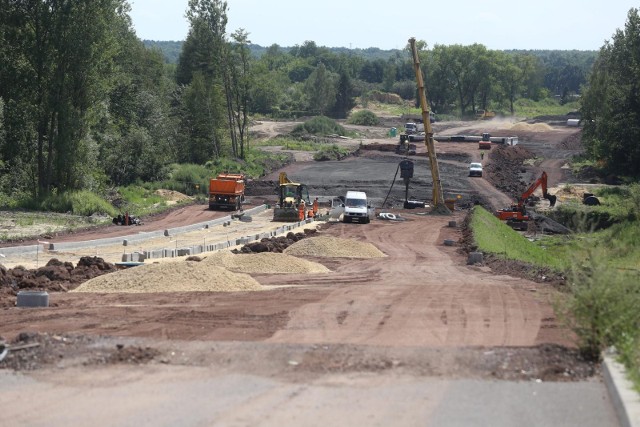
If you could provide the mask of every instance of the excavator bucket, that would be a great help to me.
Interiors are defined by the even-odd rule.
[[[557,196],[549,194],[548,193],[545,197],[550,203],[550,207],[554,207],[556,203],[557,199]]]
[[[295,222],[299,221],[299,212],[298,208],[293,207],[289,207],[279,208],[275,207],[274,212],[273,221],[284,222]]]

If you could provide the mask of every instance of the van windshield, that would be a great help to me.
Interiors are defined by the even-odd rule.
[[[346,207],[352,208],[365,207],[367,206],[366,199],[346,199],[345,204]]]

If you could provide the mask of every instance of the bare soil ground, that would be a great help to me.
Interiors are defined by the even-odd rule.
[[[562,283],[530,272],[526,266],[506,264],[467,265],[464,221],[469,208],[478,202],[494,210],[511,202],[543,167],[555,185],[569,177],[562,166],[570,154],[581,150],[572,138],[576,129],[556,128],[546,132],[520,132],[520,147],[495,147],[483,160],[487,172],[484,178],[468,178],[468,162],[481,160],[475,143],[436,143],[446,196],[457,200],[453,216],[428,215],[428,209],[407,211],[399,209],[405,193],[405,186],[391,182],[402,155],[376,150],[359,150],[359,155],[342,162],[297,162],[284,169],[293,178],[308,184],[313,195],[342,195],[347,188],[365,189],[378,209],[398,214],[404,221],[375,221],[367,225],[324,223],[317,234],[369,242],[388,256],[374,259],[308,258],[327,267],[331,272],[312,274],[251,274],[265,288],[259,292],[123,293],[98,294],[51,292],[49,309],[0,308],[0,334],[14,348],[0,364],[0,369],[48,372],[63,369],[80,369],[86,373],[105,365],[210,366],[230,372],[292,379],[303,384],[328,374],[381,373],[510,380],[578,381],[598,379],[599,367],[579,357],[574,336],[557,318],[552,304]],[[140,229],[158,229],[210,220],[215,214],[201,205],[191,205],[145,220]],[[424,147],[418,144],[416,175],[409,188],[411,198],[429,200],[432,186]],[[442,124],[438,131],[448,134],[478,134],[484,131],[514,135],[500,122]],[[60,241],[124,235],[124,227],[112,226],[54,237]],[[256,203],[275,200],[272,191],[276,173],[248,188]],[[255,132],[270,136],[287,131],[293,123],[261,123]],[[385,136],[387,128],[373,128],[364,144],[394,144]],[[538,156],[543,163],[525,168],[522,161]],[[443,245],[444,239],[456,242],[453,246]]]

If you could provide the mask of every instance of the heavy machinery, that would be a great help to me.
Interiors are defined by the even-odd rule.
[[[449,207],[445,204],[444,195],[442,184],[440,177],[433,136],[433,131],[430,118],[431,113],[428,107],[425,86],[420,65],[420,61],[415,38],[410,38],[409,43],[411,47],[414,69],[422,113],[422,117],[425,128],[425,143],[429,158],[429,162],[433,183],[433,189],[432,196],[433,206],[432,213],[447,214],[451,214]]]
[[[285,172],[281,172],[279,176],[279,184],[277,189],[279,197],[278,204],[274,209],[273,221],[290,222],[301,221],[309,217],[315,217],[318,210],[318,203],[317,199],[311,202],[309,195],[307,185],[296,183],[290,180]]]
[[[495,117],[495,112],[482,109],[478,109],[480,110],[476,110],[476,119],[484,120],[491,119]]]
[[[505,220],[513,229],[525,229],[530,218],[526,210],[526,203],[528,198],[533,195],[534,191],[540,186],[542,189],[542,197],[550,201],[550,208],[555,205],[557,198],[555,195],[548,194],[547,189],[547,174],[543,171],[540,177],[534,182],[528,188],[521,196],[517,204],[512,204],[509,208],[501,209],[496,212],[496,216],[501,220]]]
[[[483,133],[482,136],[481,140],[479,142],[479,149],[491,149],[491,137],[489,133]]]
[[[245,178],[244,174],[238,173],[239,174],[221,173],[216,178],[210,179],[209,194],[209,208],[213,210],[216,209],[231,209],[240,210],[244,200],[245,186]]]

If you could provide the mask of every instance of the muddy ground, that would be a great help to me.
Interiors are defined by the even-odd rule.
[[[403,221],[376,220],[367,225],[334,223],[320,225],[317,234],[354,239],[371,243],[388,256],[377,260],[312,257],[332,272],[306,275],[258,274],[252,275],[265,289],[259,292],[210,293],[80,294],[51,289],[49,309],[20,309],[5,303],[0,310],[0,334],[13,349],[0,364],[0,369],[41,372],[40,378],[54,378],[56,370],[75,369],[87,372],[109,366],[179,366],[216,367],[230,373],[258,375],[303,383],[334,375],[364,374],[563,382],[568,381],[599,381],[599,366],[580,357],[574,336],[556,316],[552,304],[562,292],[562,278],[552,278],[521,265],[504,263],[467,265],[468,240],[463,226],[469,209],[477,203],[496,210],[512,202],[544,167],[553,186],[574,178],[562,167],[572,153],[580,152],[575,129],[557,127],[547,132],[521,132],[522,144],[516,147],[495,146],[483,159],[486,172],[484,178],[468,178],[468,162],[481,160],[476,143],[436,143],[445,198],[457,201],[453,216],[429,216],[429,209],[402,210],[406,187],[395,175],[401,156],[389,151],[360,149],[356,155],[339,162],[295,162],[284,169],[291,179],[308,184],[312,195],[338,196],[353,188],[366,191],[377,210],[396,213]],[[430,202],[432,185],[424,146],[416,145],[415,174],[409,185],[409,198]],[[174,221],[183,225],[209,219],[211,213],[197,204],[179,209],[144,223],[153,228],[168,228]],[[501,122],[439,124],[441,134],[510,133]],[[248,186],[249,201],[274,203],[273,184],[277,178],[276,172]],[[382,127],[367,130],[369,138],[343,144],[393,144]],[[121,229],[109,227],[63,237],[71,239],[97,238],[121,233]],[[262,123],[257,131],[269,135],[286,132],[290,124]],[[536,157],[527,167],[522,163]]]

